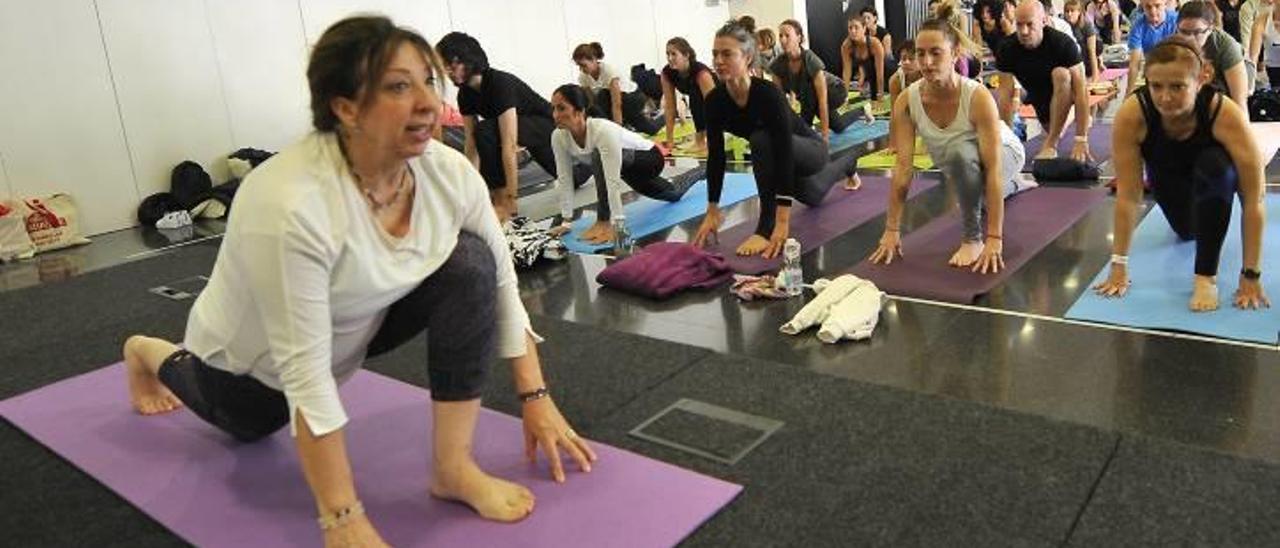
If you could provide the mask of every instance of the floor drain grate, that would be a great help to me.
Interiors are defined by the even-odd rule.
[[[170,282],[164,285],[153,287],[148,290],[151,293],[168,299],[180,301],[193,298],[201,292],[207,284],[209,279],[207,276],[199,275]]]
[[[785,424],[780,421],[749,414],[691,399],[681,399],[631,430],[629,434],[638,438],[730,465],[734,465]]]

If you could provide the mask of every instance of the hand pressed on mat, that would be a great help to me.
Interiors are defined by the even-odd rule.
[[[870,257],[871,264],[881,264],[890,265],[896,254],[899,257],[903,256],[900,233],[898,229],[886,229],[881,239],[877,248]]]
[[[1251,280],[1241,276],[1238,288],[1234,296],[1234,306],[1241,309],[1252,310],[1264,308],[1269,308],[1271,305],[1269,298],[1264,294],[1261,284],[1259,280]]]
[[[705,215],[696,233],[692,242],[694,246],[700,247],[704,247],[708,241],[714,242],[718,242],[718,229],[723,224],[724,216],[720,211],[718,205],[713,204],[709,204]]]
[[[566,480],[560,455],[561,448],[576,461],[581,471],[590,473],[592,464],[598,458],[587,442],[574,431],[549,396],[525,403],[523,407],[523,419],[526,457],[532,462],[536,462],[539,445],[549,462],[553,478],[561,484]]]

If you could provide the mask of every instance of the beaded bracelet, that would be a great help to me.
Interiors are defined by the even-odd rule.
[[[1110,263],[1118,265],[1128,265],[1128,256],[1126,255],[1112,254]]]
[[[526,403],[550,396],[548,388],[544,386],[530,392],[520,393],[517,395],[522,403]]]

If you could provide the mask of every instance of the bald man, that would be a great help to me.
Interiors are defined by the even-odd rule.
[[[1047,27],[1046,13],[1041,0],[1022,0],[1014,11],[1015,40],[1006,40],[1001,45],[1001,52],[997,56],[997,67],[1003,76],[999,79],[998,102],[1001,116],[1007,123],[1011,123],[1014,109],[1014,77],[1027,90],[1027,103],[1034,107],[1039,121],[1045,128],[1046,136],[1042,147],[1035,155],[1036,159],[1057,157],[1057,145],[1069,114],[1074,104],[1077,130],[1071,157],[1084,163],[1091,160],[1087,138],[1090,122],[1086,77],[1079,48],[1072,36]]]
[[[1136,87],[1143,64],[1145,52],[1154,48],[1158,43],[1177,32],[1178,27],[1177,4],[1176,0],[1141,0],[1139,7],[1141,12],[1132,19],[1128,45],[1130,53],[1126,91],[1126,96]]]

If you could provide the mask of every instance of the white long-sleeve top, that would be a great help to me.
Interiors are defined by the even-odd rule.
[[[580,147],[567,129],[556,129],[552,136],[552,144],[557,170],[557,184],[562,218],[567,221],[572,218],[574,192],[573,165],[577,163],[592,165],[594,153],[598,151],[601,157],[610,210],[615,215],[622,213],[621,193],[625,183],[622,179],[621,172],[624,150],[648,151],[655,146],[653,142],[609,120],[601,118],[588,118],[586,122],[586,133],[584,144]]]
[[[579,78],[579,82],[581,86],[589,90],[594,91],[609,89],[613,80],[618,80],[621,93],[629,93],[634,92],[637,88],[636,84],[627,76],[621,73],[616,72],[612,66],[600,61],[599,66],[598,77],[593,77],[585,72],[580,71]]]
[[[238,190],[235,204],[211,278],[191,310],[184,345],[209,365],[235,374],[247,374],[286,395],[292,428],[300,411],[316,436],[341,428],[348,421],[336,388],[362,365],[368,344],[380,327],[388,307],[419,285],[450,256],[461,230],[473,232],[491,246],[497,265],[498,354],[507,358],[525,354],[526,332],[532,333],[528,316],[518,296],[517,280],[505,237],[490,204],[485,183],[463,155],[434,140],[423,155],[409,161],[415,186],[409,232],[402,238],[391,237],[376,220],[353,179],[338,146],[335,134],[313,133],[253,170]]]

